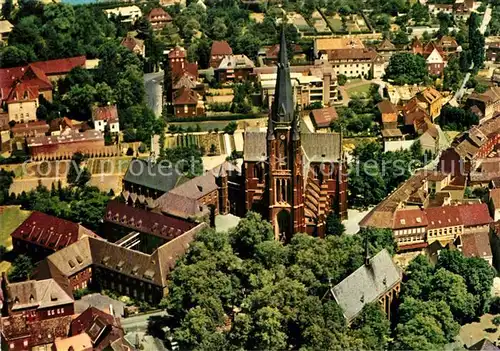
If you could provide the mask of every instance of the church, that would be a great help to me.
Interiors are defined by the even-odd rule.
[[[342,135],[338,133],[325,133],[317,134],[301,131],[299,111],[295,109],[294,95],[290,75],[290,66],[288,61],[286,40],[283,30],[281,37],[277,76],[274,99],[270,110],[267,131],[246,129],[244,137],[243,166],[245,201],[245,210],[258,212],[271,222],[275,230],[275,239],[287,242],[296,233],[306,233],[316,236],[324,236],[326,218],[331,212],[335,212],[344,220],[347,216],[347,168],[342,149]]]

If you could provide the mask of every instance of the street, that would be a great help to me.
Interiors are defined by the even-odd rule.
[[[132,316],[125,318],[121,318],[120,321],[123,328],[126,332],[131,331],[146,331],[149,318],[153,316],[165,316],[168,314],[164,311],[157,312],[149,313],[145,314],[141,314],[136,316]]]
[[[148,107],[152,109],[154,113],[157,117],[160,117],[162,113],[163,89],[162,85],[163,83],[164,72],[162,70],[161,72],[149,73],[144,75],[144,83],[146,95],[147,103]]]
[[[454,106],[458,106],[458,101],[462,98],[464,94],[466,89],[466,85],[469,80],[471,75],[469,71],[465,76],[461,86],[459,90],[455,93],[454,97],[449,101],[450,105]],[[482,22],[480,26],[479,30],[483,35],[491,19],[492,9],[490,5],[489,4],[484,14]],[[474,67],[474,64],[472,61],[470,68],[471,71]]]

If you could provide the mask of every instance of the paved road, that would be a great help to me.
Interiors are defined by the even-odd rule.
[[[454,97],[449,101],[450,105],[454,106],[458,106],[458,101],[462,98],[464,94],[466,89],[466,85],[471,76],[471,72],[468,72],[465,76],[461,86],[459,90],[455,93]],[[480,26],[479,31],[483,34],[484,34],[491,19],[492,9],[490,5],[489,4],[484,14],[482,22]],[[474,64],[472,61],[470,68],[471,71],[474,67]]]
[[[144,82],[148,107],[150,107],[158,118],[162,113],[163,87],[162,87],[164,72],[162,71],[160,72],[150,73],[144,75]]]
[[[125,331],[146,331],[149,317],[156,316],[165,316],[168,314],[164,311],[159,311],[161,312],[156,312],[123,318],[120,320],[122,325]]]

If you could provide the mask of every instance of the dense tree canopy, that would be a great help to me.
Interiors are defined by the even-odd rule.
[[[199,234],[187,254],[178,264],[173,272],[168,295],[162,303],[172,317],[153,323],[158,331],[159,324],[169,326],[174,341],[178,342],[181,349],[301,349],[385,349],[389,338],[389,323],[377,303],[368,305],[353,323],[352,327],[348,327],[340,309],[329,293],[329,284],[336,284],[363,264],[363,233],[354,236],[340,235],[321,239],[302,234],[295,235],[288,246],[274,240],[273,228],[257,214],[249,213],[230,233],[217,233],[210,229]],[[378,237],[370,245],[372,254],[379,251],[383,242],[393,246],[391,231],[375,234],[367,234],[370,240]]]
[[[397,84],[420,84],[426,80],[428,76],[428,73],[425,59],[422,56],[409,53],[395,53],[390,60],[386,72],[385,78],[393,81]]]
[[[462,131],[470,129],[470,127],[479,123],[479,119],[478,116],[469,110],[466,110],[462,108],[461,108],[448,105],[444,106],[438,119],[439,125],[445,130],[453,130]]]

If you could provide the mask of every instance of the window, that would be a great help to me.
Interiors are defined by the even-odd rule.
[[[10,349],[14,349],[15,346],[14,343],[10,343]]]
[[[188,113],[188,105],[184,105],[184,113]]]

